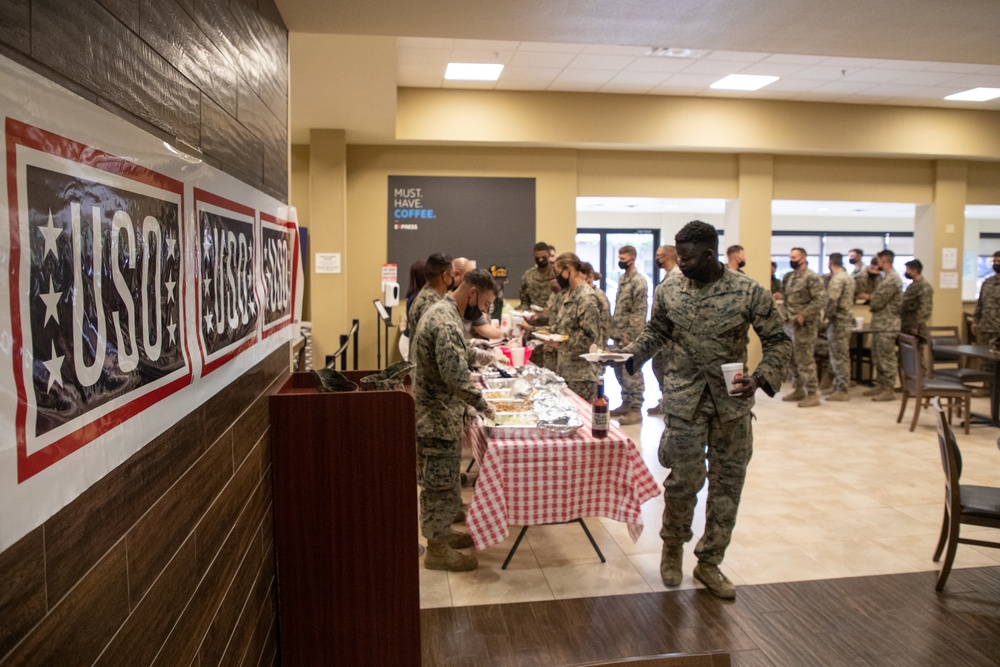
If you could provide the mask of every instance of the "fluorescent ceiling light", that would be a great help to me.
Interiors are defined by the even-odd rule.
[[[496,81],[504,67],[503,64],[450,63],[449,63],[446,70],[445,79],[452,80],[465,80]]]
[[[731,74],[711,84],[710,88],[714,89],[729,90],[737,90],[752,91],[760,89],[778,80],[778,76],[749,75]]]
[[[947,96],[943,99],[957,101],[976,101],[974,102],[988,101],[1000,97],[1000,88],[979,87]]]

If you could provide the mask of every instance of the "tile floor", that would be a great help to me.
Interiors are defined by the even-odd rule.
[[[943,508],[943,484],[933,412],[924,410],[914,433],[908,432],[913,400],[901,425],[896,423],[900,402],[877,403],[861,396],[861,387],[852,389],[852,401],[806,409],[759,394],[754,425],[755,443],[738,522],[723,568],[736,585],[770,583],[935,570],[931,557],[939,534]],[[520,529],[513,526],[508,540],[479,553],[479,569],[465,574],[420,570],[421,608],[492,604],[665,591],[658,572],[661,543],[658,534],[663,505],[662,495],[643,505],[644,532],[634,544],[625,525],[599,517],[586,521],[608,562],[601,564],[578,524],[531,527],[506,572],[500,568]],[[963,483],[1000,485],[1000,429],[975,424],[970,435],[955,429],[964,460]],[[641,425],[625,427],[658,482],[667,476],[656,459],[663,420],[647,417]],[[1000,566],[1000,550],[960,545],[954,567]],[[691,578],[694,544],[704,527],[703,489],[695,519],[695,539],[686,546],[684,589],[702,586]],[[962,535],[983,534],[986,539],[998,539],[997,531],[963,526]],[[617,387],[611,374],[605,383],[615,406]],[[988,399],[974,399],[973,411],[988,412]],[[659,392],[647,391],[647,407],[653,404]],[[473,488],[464,489],[465,501],[470,502]],[[646,387],[656,386],[650,375]]]

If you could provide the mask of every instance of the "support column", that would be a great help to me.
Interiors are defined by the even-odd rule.
[[[941,160],[936,163],[934,199],[930,205],[917,205],[914,232],[914,254],[923,264],[925,278],[931,281],[934,291],[934,307],[930,325],[955,325],[962,329],[962,256],[965,239],[965,219],[964,212],[967,195],[967,162],[955,160]],[[954,268],[945,268],[942,264],[945,249],[954,251],[957,255]],[[947,278],[955,278],[954,287],[942,287],[942,274]]]
[[[747,263],[744,270],[748,276],[769,289],[771,272],[770,267],[772,221],[771,207],[773,195],[774,164],[772,155],[740,154],[739,161],[738,200],[727,200],[725,216],[726,245],[738,244],[744,247]],[[754,369],[761,359],[761,346],[758,338],[751,329],[748,359],[750,369]]]
[[[350,320],[347,316],[347,271],[351,261],[347,254],[346,199],[346,134],[344,130],[311,129],[310,133],[309,174],[310,253],[340,253],[341,272],[337,274],[316,274],[314,262],[310,262],[311,272],[310,310],[313,324],[314,367],[323,367],[325,356],[336,351],[339,346],[339,335],[348,333]]]

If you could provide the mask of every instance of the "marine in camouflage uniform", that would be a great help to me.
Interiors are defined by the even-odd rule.
[[[869,304],[872,315],[870,327],[874,330],[872,355],[874,364],[877,370],[876,387],[874,391],[864,393],[868,395],[876,395],[881,392],[892,392],[898,372],[898,356],[896,342],[901,326],[900,312],[902,297],[902,281],[891,265],[878,280],[869,300]]]
[[[558,345],[557,374],[565,380],[569,388],[585,400],[591,401],[596,397],[597,383],[600,376],[600,366],[580,358],[580,355],[588,353],[592,344],[598,343],[601,329],[600,312],[597,298],[592,294],[593,289],[589,284],[583,283],[567,290],[555,321],[555,331],[570,338]]]
[[[785,330],[793,344],[793,350],[790,367],[796,392],[788,398],[797,397],[800,401],[799,393],[814,394],[818,391],[818,381],[814,353],[822,311],[826,303],[827,297],[822,278],[807,267],[787,273],[783,279],[784,308],[786,313]],[[795,319],[801,314],[805,321],[800,325]]]
[[[657,388],[663,391],[664,371],[664,363],[663,359],[667,352],[661,351],[654,355],[651,361],[651,369],[656,380],[657,384]],[[663,289],[665,284],[670,277],[683,275],[676,263],[666,274],[663,280],[655,287],[651,313],[651,319],[655,314],[658,300],[656,296],[656,291]],[[663,414],[662,406],[659,402],[655,407],[647,411],[648,414]]]
[[[826,315],[828,320],[827,335],[829,350],[830,366],[833,378],[831,386],[833,393],[846,392],[850,389],[850,340],[854,326],[852,307],[854,303],[855,280],[841,267],[832,272],[827,291]]]
[[[605,292],[597,287],[593,287],[593,293],[598,302],[600,310],[600,317],[601,325],[597,343],[600,348],[604,349],[611,334],[612,323],[610,302]]]
[[[422,534],[430,541],[447,537],[461,502],[460,464],[461,448],[460,442],[466,405],[471,406],[482,412],[487,411],[487,403],[480,392],[472,386],[468,364],[468,351],[463,331],[463,320],[451,295],[446,295],[424,312],[411,347],[411,359],[416,366],[413,387],[416,421],[418,481],[421,487],[420,512]]]
[[[930,377],[931,367],[926,343],[929,339],[928,323],[933,310],[933,288],[928,281],[922,277],[914,279],[903,293],[900,309],[901,332],[916,336],[924,377]]]
[[[659,462],[671,471],[664,483],[666,498],[661,534],[665,547],[678,546],[692,538],[691,524],[699,492],[709,478],[705,532],[694,550],[699,561],[719,565],[730,542],[748,464],[752,453],[752,419],[753,396],[743,398],[728,395],[720,365],[736,361],[747,362],[748,330],[752,326],[762,342],[763,358],[753,373],[763,391],[772,397],[779,388],[792,350],[770,292],[745,275],[722,268],[721,278],[700,288],[689,278],[670,276],[656,292],[652,318],[637,340],[625,349],[634,355],[627,365],[636,370],[656,352],[665,353],[664,397],[663,402],[666,424],[659,447]]]
[[[553,293],[550,291],[549,299],[547,305],[546,322],[553,325],[558,320],[565,298],[565,293],[561,291]],[[541,347],[543,367],[557,373],[558,363],[558,350],[545,347]],[[542,319],[540,315],[538,320]]]
[[[410,307],[408,323],[408,327],[411,332],[411,336],[415,337],[417,326],[422,316],[430,307],[443,298],[443,295],[429,285],[425,285],[418,293]]]
[[[544,270],[534,266],[525,271],[521,278],[521,284],[519,296],[520,300],[519,308],[523,311],[529,310],[531,305],[544,307],[548,304],[551,293],[550,284],[555,278],[555,267],[550,262]]]
[[[622,346],[636,339],[646,324],[647,302],[647,281],[644,275],[636,270],[623,274],[619,282],[614,312],[611,325],[611,336],[616,346]],[[642,373],[631,375],[624,373],[622,367],[616,366],[615,374],[622,388],[622,411],[639,410],[643,402],[644,384]]]
[[[995,338],[1000,335],[1000,272],[985,279],[980,290],[973,317],[973,321],[977,328],[977,342],[981,344],[988,344]],[[1000,264],[1000,254],[995,254],[993,260],[994,271]]]

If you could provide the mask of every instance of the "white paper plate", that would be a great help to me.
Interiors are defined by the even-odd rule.
[[[633,356],[631,353],[588,353],[586,354],[581,354],[580,357],[590,362],[620,362],[625,361]]]
[[[568,336],[560,334],[542,334],[537,332],[533,332],[532,335],[535,337],[544,341],[551,341],[560,342],[568,340]]]

